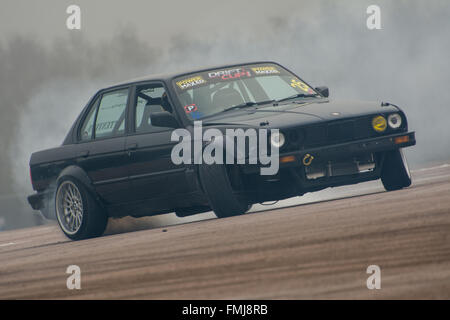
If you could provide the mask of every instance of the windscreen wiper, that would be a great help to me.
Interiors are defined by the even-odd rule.
[[[221,111],[202,117],[202,119],[210,118],[222,113],[234,110],[257,105],[262,105],[272,103],[277,101],[275,100],[266,100],[268,101],[263,101],[257,102],[251,101],[240,104],[226,108]]]
[[[295,95],[294,95],[284,98],[277,100],[277,102],[281,102],[292,99],[299,98],[316,97],[319,95],[317,94],[309,94],[299,93]]]
[[[237,109],[239,109],[251,106],[268,104],[269,103],[275,102],[275,100],[266,100],[268,101],[263,101],[257,102],[251,101],[240,104],[223,109],[221,112],[225,112]]]

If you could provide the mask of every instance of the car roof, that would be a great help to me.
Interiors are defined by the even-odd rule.
[[[105,88],[103,90],[121,86],[143,82],[152,81],[169,81],[176,77],[177,77],[189,74],[194,73],[202,72],[215,69],[229,68],[243,65],[268,63],[280,65],[279,63],[272,61],[252,61],[250,62],[243,62],[231,64],[211,66],[192,69],[188,70],[185,70],[182,72],[162,73],[158,74],[154,74],[136,78],[121,82]]]

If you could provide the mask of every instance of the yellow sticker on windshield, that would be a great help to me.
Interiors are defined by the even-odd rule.
[[[206,83],[202,76],[196,76],[194,77],[193,77],[176,82],[180,89],[187,89],[192,87],[198,85]]]
[[[308,93],[314,93],[312,89],[307,85],[301,81],[296,79],[292,79],[290,85],[294,88],[298,88]]]

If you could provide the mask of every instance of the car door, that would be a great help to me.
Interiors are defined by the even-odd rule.
[[[108,205],[113,205],[129,201],[129,196],[131,191],[128,176],[128,157],[125,151],[125,138],[127,119],[127,106],[129,94],[129,87],[119,89],[105,92],[98,97],[91,107],[79,130],[79,135],[78,156],[77,161],[79,166],[83,168],[91,180],[97,193],[104,201]]]
[[[173,146],[178,142],[171,142],[171,136],[173,128],[156,127],[151,124],[150,112],[173,111],[171,106],[164,103],[163,99],[166,91],[162,83],[153,83],[135,87],[134,101],[131,108],[132,129],[133,133],[128,136],[126,142],[126,150],[129,156],[130,166],[130,181],[133,192],[132,196],[135,201],[148,200],[152,200],[153,208],[163,209],[172,205],[171,201],[175,195],[179,195],[185,193],[190,188],[185,175],[186,167],[184,164],[176,165],[171,161],[171,153]]]

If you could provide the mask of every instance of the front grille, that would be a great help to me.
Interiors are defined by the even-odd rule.
[[[347,120],[349,121],[335,122],[328,124],[327,129],[327,136],[328,142],[332,143],[336,143],[348,141],[354,139],[354,120]]]
[[[367,116],[353,119],[333,121],[316,124],[305,127],[294,128],[286,132],[288,143],[284,151],[292,151],[322,146],[332,144],[344,143],[349,141],[369,138],[377,136],[377,133],[372,129],[371,122],[372,116]]]
[[[360,118],[355,121],[355,139],[361,139],[374,137],[378,135],[373,129],[372,126],[372,120],[373,116],[369,116],[371,117],[366,117]]]

